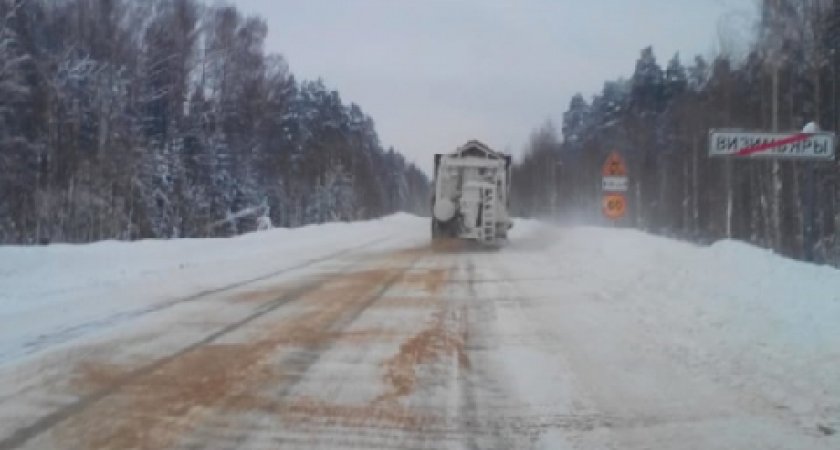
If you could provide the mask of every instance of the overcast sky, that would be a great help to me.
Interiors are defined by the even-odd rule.
[[[750,37],[756,0],[508,0],[233,0],[246,15],[262,15],[270,26],[266,51],[284,54],[298,79],[323,78],[328,87],[338,90],[346,103],[356,102],[375,120],[382,144],[396,148],[426,171],[430,171],[433,153],[450,151],[474,137],[496,148],[519,154],[533,129],[549,119],[559,125],[572,94],[582,92],[588,99],[601,88],[605,80],[631,75],[641,48],[651,44],[662,66],[677,50],[687,64],[695,54],[712,55],[719,46],[721,28],[727,37],[726,47]]]

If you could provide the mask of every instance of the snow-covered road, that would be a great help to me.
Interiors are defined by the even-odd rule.
[[[509,245],[497,252],[452,245],[429,248],[427,220],[397,216],[374,222],[275,231],[228,240],[153,242],[0,250],[0,449],[258,448],[605,449],[840,449],[840,298],[840,271],[792,262],[742,244],[724,241],[706,249],[629,230],[552,227],[534,222],[520,221]]]

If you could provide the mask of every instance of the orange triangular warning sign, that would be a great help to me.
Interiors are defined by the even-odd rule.
[[[627,171],[624,162],[620,155],[616,152],[612,152],[608,157],[603,166],[602,171],[602,176],[627,176]]]

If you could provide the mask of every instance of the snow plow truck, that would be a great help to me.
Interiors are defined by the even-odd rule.
[[[445,239],[462,239],[471,240],[488,245],[496,245],[507,239],[508,230],[513,226],[508,212],[512,157],[506,154],[495,151],[477,140],[471,140],[451,154],[435,154],[434,183],[434,191],[432,201],[432,240]]]

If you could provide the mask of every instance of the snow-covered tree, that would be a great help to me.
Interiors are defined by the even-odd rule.
[[[664,87],[664,94],[666,98],[666,101],[680,97],[684,93],[688,86],[688,79],[685,67],[682,65],[678,52],[669,62],[665,72]]]
[[[595,94],[587,108],[582,96],[574,96],[564,117],[562,153],[563,177],[558,185],[551,184],[543,173],[545,164],[529,152],[517,165],[514,186],[522,215],[545,212],[549,190],[556,190],[559,209],[593,221],[600,220],[599,168],[608,152],[621,150],[630,171],[629,217],[624,224],[704,242],[724,237],[742,239],[797,258],[811,255],[804,225],[807,221],[804,197],[813,196],[817,210],[810,233],[818,237],[818,258],[835,263],[840,252],[840,186],[833,163],[822,164],[813,174],[814,190],[806,196],[810,167],[801,161],[769,162],[708,158],[706,152],[710,128],[776,129],[797,132],[809,121],[818,122],[822,129],[836,129],[840,121],[840,91],[836,87],[840,72],[840,33],[840,4],[827,0],[761,0],[755,40],[744,55],[733,61],[730,54],[717,55],[708,61],[698,55],[687,68],[674,56],[663,71],[656,62],[652,48],[643,48],[630,81],[606,82],[602,91]],[[541,196],[538,202],[529,202],[531,194]],[[534,186],[531,180],[543,179]]]
[[[425,212],[428,180],[417,168],[382,148],[372,121],[358,105],[344,105],[340,95],[320,80],[298,82],[281,55],[266,55],[263,46],[268,27],[262,19],[244,17],[233,6],[201,4],[198,0],[62,0],[0,0],[0,167],[5,175],[0,182],[0,242],[89,241],[96,239],[228,235],[254,230],[258,222],[251,212],[268,215],[273,225],[296,226],[314,221],[363,219],[403,209]]]

